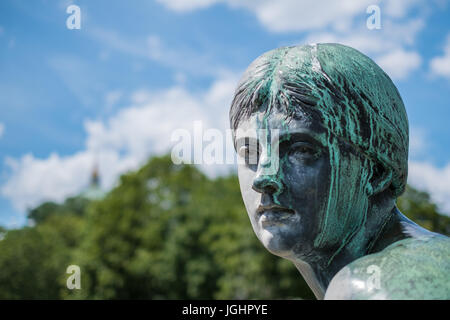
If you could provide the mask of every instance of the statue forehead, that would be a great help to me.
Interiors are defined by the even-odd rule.
[[[236,139],[248,137],[259,139],[265,138],[267,131],[275,132],[279,136],[289,136],[297,132],[306,133],[312,136],[316,139],[325,144],[327,143],[327,131],[323,126],[310,119],[312,118],[305,116],[298,116],[294,118],[288,116],[280,110],[274,110],[271,112],[261,111],[253,113],[249,118],[242,119],[236,131]]]

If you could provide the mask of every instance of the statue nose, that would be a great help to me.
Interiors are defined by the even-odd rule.
[[[274,176],[264,175],[258,175],[254,180],[252,185],[252,189],[260,193],[265,193],[272,194],[280,191],[282,187],[280,182],[276,180]]]

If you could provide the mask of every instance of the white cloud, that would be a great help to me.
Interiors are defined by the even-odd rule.
[[[56,154],[52,154],[46,159],[38,159],[29,153],[18,160],[10,158],[6,158],[6,164],[12,169],[12,175],[1,190],[3,195],[10,199],[16,208],[23,211],[29,206],[32,206],[43,200],[54,200],[58,201],[63,200],[65,196],[72,194],[75,190],[79,190],[86,182],[93,163],[93,159],[89,153],[82,152],[69,157],[61,157]]]
[[[301,31],[326,27],[332,25],[339,24],[352,18],[359,13],[365,13],[365,9],[368,5],[380,2],[377,0],[361,0],[357,1],[349,0],[342,0],[338,1],[330,0],[303,1],[295,0],[277,0],[279,1],[266,0],[256,1],[252,0],[157,0],[171,10],[181,12],[185,12],[205,8],[214,4],[220,3],[224,3],[233,8],[244,8],[254,13],[260,22],[269,30],[274,32]]]
[[[303,42],[338,42],[355,48],[368,55],[378,63],[391,78],[399,80],[406,78],[412,72],[419,68],[422,62],[420,54],[414,49],[417,36],[425,25],[425,16],[415,16],[400,20],[391,18],[387,13],[389,7],[387,4],[381,8],[382,12],[382,27],[378,30],[370,30],[366,28],[365,24],[359,23],[354,23],[352,29],[341,31],[337,30],[310,32]],[[410,7],[418,1],[412,1],[409,6],[402,8],[406,11],[412,8]],[[395,10],[400,9],[390,9],[395,11],[395,15],[401,14]]]
[[[2,138],[5,128],[3,123],[0,123],[0,138]]]
[[[357,17],[367,18],[366,9],[369,5],[380,5],[382,12],[382,16],[398,18],[402,18],[408,13],[411,8],[424,4],[424,1],[414,0],[397,0],[393,1],[373,0],[342,0],[338,1],[332,0],[317,0],[313,1],[303,0],[262,0],[258,1],[250,0],[156,0],[168,8],[175,11],[182,12],[186,12],[207,7],[219,3],[224,3],[233,8],[245,8],[254,14],[266,29],[275,32],[306,31],[321,29],[330,27],[339,29],[350,21]]]
[[[335,1],[331,0],[301,1],[295,0],[273,1],[268,0],[259,2],[249,0],[245,1],[236,1],[232,0],[227,2],[232,6],[245,7],[254,13],[262,24],[269,30],[275,32],[298,31],[303,31],[321,28],[331,27],[353,19],[358,14],[365,14],[365,10],[367,6],[378,1],[368,0],[362,0],[358,1],[348,0]]]
[[[380,67],[393,78],[398,79],[402,79],[406,78],[411,71],[417,69],[421,64],[422,60],[420,55],[416,52],[408,52],[402,49],[395,49],[397,50],[388,53],[377,58],[376,60]]]
[[[408,183],[409,183],[420,190],[425,190],[430,194],[433,201],[438,204],[439,208],[446,214],[450,216],[450,163],[443,168],[439,168],[428,162],[409,161]]]
[[[414,48],[416,36],[425,24],[425,16],[434,2],[428,2],[417,0],[398,0],[394,1],[374,0],[343,0],[339,1],[331,0],[302,1],[296,0],[280,0],[276,1],[268,0],[255,1],[251,0],[183,1],[174,0],[158,0],[170,9],[180,12],[190,11],[218,3],[224,3],[233,8],[243,8],[252,12],[266,29],[272,32],[307,32],[300,43],[337,42],[351,46],[369,55],[375,60],[381,63],[387,73],[394,79],[404,79],[421,65],[421,58],[419,54]],[[370,5],[379,5],[381,14],[381,30],[368,30],[366,26],[366,19],[370,16],[366,12],[366,8]],[[407,16],[415,9],[414,16]]]
[[[433,202],[437,204],[442,213],[450,216],[450,162],[445,166],[440,168],[436,166],[429,161],[419,161],[416,159],[423,157],[427,152],[427,133],[424,128],[412,127],[410,128],[409,153],[410,159],[408,173],[408,183],[419,190],[427,191],[430,195]]]
[[[233,8],[244,8],[254,13],[260,22],[269,30],[274,32],[301,31],[317,28],[321,28],[347,21],[359,12],[365,12],[365,8],[370,4],[374,3],[374,0],[361,0],[357,2],[350,0],[335,1],[331,0],[302,1],[294,0],[280,0],[276,1],[266,0],[257,1],[249,0],[156,0],[168,8],[175,11],[182,12],[186,12],[204,8],[222,2]]]
[[[187,0],[189,1],[183,0],[157,0],[157,2],[159,2],[166,6],[168,8],[172,10],[180,12],[184,12],[191,11],[208,7],[212,5],[213,4],[220,2],[222,0]]]
[[[398,50],[406,46],[413,46],[417,35],[421,31],[425,24],[423,19],[419,18],[415,18],[399,24],[388,20],[383,23],[384,27],[376,31],[367,29],[364,25],[360,25],[351,30],[351,32],[346,31],[323,31],[311,32],[301,41],[305,43],[338,42],[350,46],[367,54],[377,56]]]
[[[430,61],[430,65],[431,73],[435,75],[450,78],[450,34],[448,34],[446,41],[446,43],[444,49],[444,55],[442,56],[435,57]]]
[[[21,212],[45,200],[62,201],[66,196],[78,194],[88,183],[90,173],[95,162],[99,164],[102,185],[105,189],[113,186],[118,176],[128,170],[136,168],[144,162],[149,155],[169,152],[172,145],[171,134],[176,129],[183,128],[191,131],[195,120],[201,120],[204,129],[215,128],[223,131],[228,128],[228,110],[237,80],[237,74],[224,74],[214,82],[208,90],[194,94],[187,91],[184,87],[178,86],[159,92],[140,90],[132,94],[132,105],[119,111],[105,121],[85,121],[85,127],[87,135],[85,149],[69,156],[61,156],[55,153],[41,160],[29,153],[18,159],[8,158],[6,163],[10,170],[9,178],[1,188],[1,193],[12,201],[13,205]],[[218,166],[214,167],[203,167],[208,172],[217,174]],[[228,166],[220,166],[222,170],[229,170]]]
[[[409,135],[409,155],[410,159],[421,155],[425,152],[427,151],[427,142],[426,144],[427,136],[426,132],[423,128],[411,127],[410,126]]]
[[[346,31],[342,32],[338,31],[330,32],[322,31],[309,33],[300,43],[339,43],[347,45],[356,49],[369,56],[376,61],[391,78],[400,80],[405,78],[412,72],[420,67],[422,59],[418,52],[413,49],[403,49],[406,47],[414,47],[415,39],[418,34],[425,24],[423,19],[417,18],[401,24],[395,23],[391,21],[386,21],[383,28],[377,31],[369,30],[364,26],[360,26],[349,32]]]

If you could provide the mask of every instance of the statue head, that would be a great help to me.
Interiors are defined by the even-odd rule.
[[[235,148],[241,161],[237,168],[243,198],[253,228],[258,238],[268,250],[275,254],[289,259],[294,256],[309,261],[314,260],[318,252],[323,252],[332,258],[366,227],[370,207],[376,205],[378,201],[394,201],[405,189],[407,174],[408,144],[408,120],[402,100],[395,86],[387,75],[369,58],[355,49],[340,44],[316,44],[279,48],[268,52],[257,58],[247,69],[238,84],[230,110],[230,120],[234,135]],[[381,225],[386,217],[380,217],[377,221]]]

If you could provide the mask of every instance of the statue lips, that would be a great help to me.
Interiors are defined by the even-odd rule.
[[[291,218],[296,217],[296,213],[294,210],[273,204],[270,205],[260,206],[256,209],[257,219],[261,223],[262,227],[266,227],[284,224],[286,220],[290,220]]]

